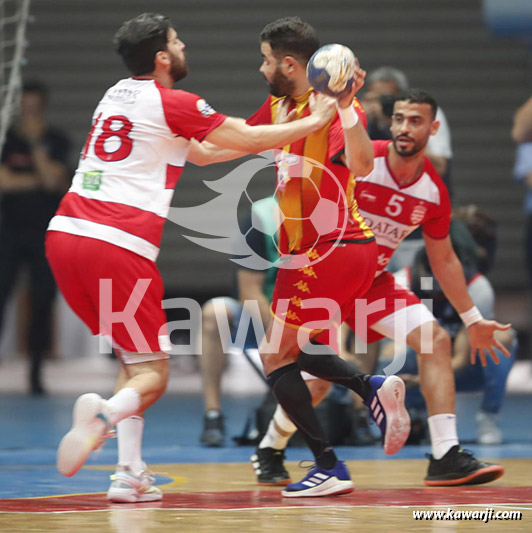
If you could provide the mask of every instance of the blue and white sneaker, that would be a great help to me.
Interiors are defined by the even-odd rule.
[[[386,454],[392,455],[401,450],[408,438],[410,431],[411,424],[409,415],[405,407],[405,385],[402,379],[394,375],[388,377],[382,376],[373,376],[369,379],[372,389],[370,397],[364,404],[368,407],[371,416],[379,427],[382,433],[384,440],[384,450]]]
[[[313,497],[337,495],[351,493],[354,489],[354,485],[350,477],[348,469],[343,461],[337,461],[334,469],[328,470],[321,468],[314,463],[305,477],[300,482],[288,484],[282,492],[282,496],[287,497]]]

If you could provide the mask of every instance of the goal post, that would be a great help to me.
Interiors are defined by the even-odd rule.
[[[0,154],[4,143],[6,134],[14,114],[18,107],[22,82],[21,70],[26,44],[25,34],[29,14],[30,0],[0,0]]]

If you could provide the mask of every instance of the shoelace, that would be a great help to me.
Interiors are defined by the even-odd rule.
[[[310,472],[312,469],[317,468],[317,463],[313,461],[307,460],[301,460],[298,464],[299,469],[300,468],[305,469]]]
[[[473,452],[471,450],[467,449],[459,449],[458,453],[457,454],[458,458],[462,463],[464,460],[468,462],[472,461],[474,462],[478,462],[478,461],[474,456]],[[426,452],[425,457],[430,460],[432,458],[432,454]]]

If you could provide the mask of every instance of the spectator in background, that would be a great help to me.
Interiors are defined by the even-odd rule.
[[[532,142],[532,96],[516,111],[514,118],[514,122],[512,130],[512,137],[516,143],[521,143]]]
[[[270,306],[277,269],[273,268],[266,270],[251,270],[238,265],[236,273],[236,297],[220,297],[209,300],[202,306],[202,348],[200,356],[200,366],[202,375],[205,410],[201,442],[207,446],[216,447],[224,445],[225,436],[224,419],[221,407],[221,381],[226,362],[227,353],[221,338],[215,312],[215,302],[221,300],[227,312],[233,338],[238,330],[244,302],[251,300],[257,302],[260,318],[263,324],[267,324],[270,316]],[[252,228],[252,216],[259,220],[265,229],[275,226],[273,212],[276,202],[274,197],[268,197],[253,203],[252,208],[241,220],[241,231],[250,247],[254,252],[274,264],[278,258],[278,252],[272,240],[270,246],[266,238],[266,233],[272,234],[276,231],[260,232]],[[257,349],[261,339],[256,339],[252,331],[248,330],[245,345],[237,347],[243,350],[251,347]]]
[[[524,208],[527,219],[525,241],[525,248],[529,281],[532,287],[532,98],[530,98],[522,107],[518,109],[515,115],[512,133],[513,138],[518,144],[513,174],[515,179],[524,185],[526,193],[524,197]]]
[[[214,308],[215,299],[206,302],[202,309],[202,349],[200,357],[205,406],[205,412],[201,440],[205,445],[213,447],[223,446],[225,437],[224,420],[221,407],[221,381],[226,359],[226,351],[221,340]],[[252,270],[239,265],[236,272],[237,298],[225,297],[220,298],[229,316],[234,342],[236,332],[247,324],[240,324],[244,304],[257,302],[261,320],[265,327],[268,323],[270,316],[270,306],[278,268],[272,267],[266,270]],[[260,484],[284,486],[290,483],[290,477],[283,464],[285,446],[295,427],[280,406],[276,405],[276,419],[271,421],[265,435],[252,458],[252,464],[257,474]],[[240,230],[253,252],[273,264],[278,260],[279,254],[273,236],[278,225],[275,221],[275,214],[277,203],[274,196],[253,202],[251,210],[242,218]],[[328,391],[328,385],[310,375],[306,375],[306,383],[318,403]],[[237,350],[247,350],[256,349],[258,355],[258,344],[262,339],[255,336],[258,331],[253,331],[249,328],[244,346],[236,346]]]
[[[22,269],[27,267],[29,274],[29,287],[30,309],[28,340],[30,362],[29,387],[32,394],[44,394],[41,371],[45,354],[50,347],[52,307],[56,291],[56,285],[45,257],[44,242],[46,228],[68,186],[69,180],[68,162],[70,143],[64,132],[47,125],[46,112],[48,100],[48,88],[39,81],[24,84],[19,116],[7,134],[1,157],[0,173],[0,331],[6,303]]]

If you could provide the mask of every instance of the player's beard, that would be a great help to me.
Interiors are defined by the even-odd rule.
[[[186,58],[186,54],[185,56],[184,52],[181,58],[177,56],[172,56],[172,60],[170,70],[170,74],[175,83],[183,79],[187,76],[188,72],[188,67]]]
[[[275,71],[273,75],[271,81],[266,78],[270,91],[273,96],[278,97],[288,96],[291,95],[295,85],[294,81],[290,79],[282,73],[280,67],[278,66]]]
[[[393,142],[394,148],[397,154],[402,157],[410,157],[424,150],[427,144],[428,139],[422,142],[417,142],[411,137],[403,135],[398,136],[393,138]],[[401,137],[409,139],[412,143],[410,148],[403,148],[399,146],[399,144]]]

